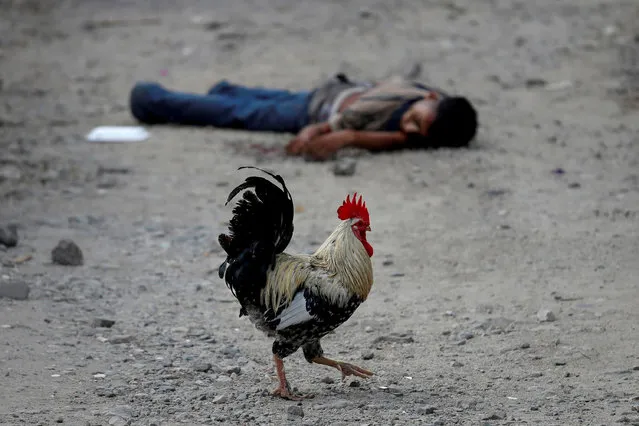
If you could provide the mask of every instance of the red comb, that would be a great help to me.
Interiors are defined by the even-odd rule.
[[[369,224],[369,213],[366,207],[366,203],[362,201],[362,197],[361,194],[358,200],[356,192],[353,196],[352,201],[348,195],[346,199],[341,206],[337,210],[339,220],[345,220],[353,218],[359,218],[363,220],[366,224]]]

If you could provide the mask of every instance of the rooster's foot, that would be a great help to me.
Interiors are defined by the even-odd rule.
[[[344,362],[339,362],[338,360],[336,368],[341,372],[343,381],[346,377],[351,375],[356,376],[362,378],[370,378],[373,374],[372,372],[352,364]]]
[[[367,378],[372,377],[373,373],[367,370],[352,364],[340,361],[336,361],[322,356],[317,358],[313,359],[313,362],[316,363],[329,366],[335,368],[341,372],[342,376],[342,380],[351,375],[356,376],[362,378]]]
[[[284,387],[280,386],[273,391],[272,394],[274,396],[293,401],[300,401],[306,399],[312,398],[315,396],[311,394],[297,394],[292,392],[288,387]]]

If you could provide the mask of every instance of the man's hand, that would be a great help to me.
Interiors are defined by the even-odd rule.
[[[301,154],[304,147],[312,140],[319,136],[330,132],[331,130],[327,123],[319,123],[307,126],[299,132],[297,136],[289,142],[286,148],[286,152],[290,155],[297,155]]]
[[[352,143],[352,135],[355,133],[347,129],[343,131],[333,132],[316,137],[305,143],[299,137],[292,141],[287,148],[287,152],[291,155],[301,155],[316,160],[324,160],[329,158],[340,149]]]

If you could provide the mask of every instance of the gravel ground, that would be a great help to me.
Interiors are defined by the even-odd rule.
[[[0,0],[0,243],[0,423],[4,425],[302,424],[306,425],[503,424],[576,425],[639,424],[639,147],[639,72],[639,5],[635,0],[524,1],[371,1],[331,2],[291,1],[57,1],[54,10],[48,2]],[[350,151],[339,160],[356,164],[352,175],[334,174],[333,163],[310,163],[282,156],[287,136],[173,127],[152,127],[150,140],[135,144],[90,144],[83,136],[97,124],[133,124],[127,109],[127,93],[136,79],[157,80],[169,87],[201,92],[221,77],[248,84],[303,89],[338,70],[362,79],[412,72],[423,80],[469,96],[479,109],[482,128],[472,149],[371,155]],[[230,188],[245,177],[236,167],[255,163],[277,171],[287,180],[296,204],[296,232],[289,251],[306,252],[316,248],[336,225],[335,209],[349,190],[363,193],[372,215],[375,283],[370,299],[323,345],[328,354],[375,371],[373,379],[341,382],[335,370],[307,364],[299,353],[286,361],[291,384],[316,398],[296,404],[268,396],[275,383],[269,341],[238,315],[238,306],[215,272],[222,257],[215,239],[231,215],[223,203]]]

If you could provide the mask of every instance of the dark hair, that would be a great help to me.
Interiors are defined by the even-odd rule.
[[[429,128],[427,137],[429,145],[433,147],[460,147],[467,146],[476,135],[477,127],[477,112],[466,97],[449,97],[443,99],[438,103],[436,116]]]

